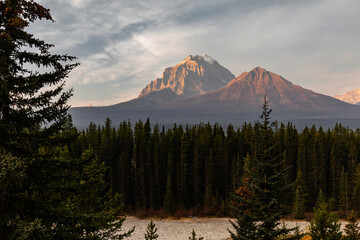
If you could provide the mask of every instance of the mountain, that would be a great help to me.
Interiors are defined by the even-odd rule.
[[[198,55],[194,56],[190,55],[180,63],[173,67],[166,68],[163,73],[162,78],[158,78],[146,86],[140,93],[139,98],[144,97],[151,93],[157,92],[167,88],[173,91],[177,95],[183,97],[188,97],[206,93],[224,87],[228,82],[234,78],[234,75],[228,70],[222,66],[214,59],[206,55]]]
[[[247,71],[234,79],[225,87],[207,94],[185,99],[180,99],[176,101],[179,108],[187,108],[192,107],[196,108],[200,106],[203,108],[208,107],[213,109],[217,108],[222,111],[230,111],[247,113],[256,110],[261,106],[265,94],[271,103],[271,107],[276,115],[280,115],[298,117],[310,117],[335,116],[341,112],[347,116],[353,115],[346,110],[354,108],[350,105],[342,102],[329,96],[319,94],[294,84],[277,74],[267,71],[263,68],[257,67],[247,73]]]
[[[74,108],[70,109],[75,126],[86,127],[90,121],[97,123],[103,123],[106,117],[110,117],[115,125],[124,120],[130,120],[134,122],[140,119],[145,120],[149,117],[152,123],[156,123],[170,127],[173,123],[184,124],[197,124],[201,122],[219,123],[224,125],[231,124],[239,126],[245,121],[252,122],[258,119],[265,94],[270,103],[270,107],[273,111],[272,116],[273,120],[292,121],[298,126],[311,125],[316,123],[325,127],[331,127],[337,122],[342,122],[357,119],[353,126],[359,126],[360,106],[346,103],[332,97],[316,93],[292,83],[279,75],[258,67],[249,72],[245,72],[232,80],[225,86],[214,91],[190,97],[179,96],[169,88],[164,88],[159,91],[151,92],[133,100],[105,107],[94,107]],[[332,122],[328,122],[329,118]]]
[[[333,96],[336,98],[342,101],[353,104],[357,104],[360,105],[360,88],[355,90],[347,92],[345,94],[338,96],[340,95]]]

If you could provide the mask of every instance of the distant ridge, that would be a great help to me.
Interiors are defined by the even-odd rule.
[[[336,98],[342,101],[353,104],[357,104],[360,105],[360,88],[358,88],[358,89],[350,91],[347,92],[342,95],[338,95],[334,96]]]

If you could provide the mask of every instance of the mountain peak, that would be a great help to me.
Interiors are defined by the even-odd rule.
[[[202,55],[190,55],[181,62],[173,67],[165,68],[162,78],[158,78],[146,86],[140,93],[139,97],[143,97],[152,92],[157,92],[163,89],[168,88],[177,95],[183,97],[189,97],[213,91],[223,87],[229,83],[235,76],[228,70],[222,66],[213,58],[204,54]]]
[[[353,104],[360,104],[360,88],[355,90],[349,91],[347,92],[342,95],[339,96],[339,95],[334,96],[334,98],[336,98],[342,101]]]
[[[194,55],[189,55],[187,58],[183,59],[183,61],[179,64],[183,64],[186,63],[190,61],[194,61],[198,63],[199,64],[201,64],[204,60],[206,63],[213,64],[218,61],[215,60],[215,59],[205,54],[201,54],[203,55],[198,55],[192,56]]]
[[[256,67],[249,72],[262,72],[260,73],[265,72],[269,72],[267,70],[261,67],[258,66]]]

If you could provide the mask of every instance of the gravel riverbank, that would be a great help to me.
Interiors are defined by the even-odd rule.
[[[228,218],[198,218],[195,217],[191,218],[183,218],[175,220],[173,219],[152,219],[156,226],[158,230],[159,240],[188,240],[191,234],[193,228],[198,236],[204,237],[204,240],[221,240],[228,239],[230,236],[228,229],[232,229],[231,225]],[[123,226],[124,231],[129,229],[133,226],[135,226],[135,231],[129,239],[134,240],[144,240],[144,233],[146,232],[146,228],[151,219],[139,219],[132,216],[128,216]],[[286,225],[290,227],[299,226],[301,230],[305,229],[309,224],[309,222],[303,221],[285,221]]]

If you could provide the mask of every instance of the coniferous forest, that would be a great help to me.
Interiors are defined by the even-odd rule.
[[[198,125],[165,127],[151,124],[149,119],[145,122],[139,121],[132,125],[128,122],[113,123],[108,118],[101,127],[90,122],[88,129],[78,130],[73,126],[67,103],[74,91],[65,88],[65,79],[78,64],[74,56],[53,54],[49,51],[54,46],[26,32],[26,28],[36,20],[53,21],[50,11],[32,0],[5,0],[0,3],[0,239],[99,239],[123,239],[131,236],[135,228],[121,229],[125,220],[124,213],[144,214],[233,216],[237,221],[232,222],[235,231],[228,230],[232,239],[300,239],[304,235],[295,230],[280,226],[281,219],[291,214],[297,219],[305,218],[307,212],[314,212],[308,235],[313,239],[360,239],[360,229],[355,219],[360,211],[360,129],[352,130],[339,124],[330,129],[307,127],[300,131],[290,123],[284,124],[271,121],[271,105],[265,96],[259,120],[252,124],[246,123],[239,128],[202,123]],[[151,221],[144,235],[145,239],[158,239],[156,225]],[[346,237],[342,238],[336,212],[342,217],[350,217],[350,223],[345,226]],[[189,239],[200,239],[193,230]]]
[[[193,126],[174,126],[169,129],[156,125],[152,128],[149,119],[145,122],[139,121],[133,126],[128,122],[123,122],[114,127],[110,119],[106,119],[104,126],[97,126],[91,122],[88,128],[82,131],[71,128],[71,131],[79,137],[67,144],[71,157],[78,158],[84,152],[92,149],[98,158],[107,165],[106,179],[112,192],[121,194],[126,207],[133,210],[156,210],[163,209],[169,213],[189,209],[198,213],[219,214],[230,214],[229,204],[233,193],[239,185],[247,162],[252,162],[256,155],[255,145],[259,130],[254,124],[243,124],[241,128],[235,128],[231,125],[225,127],[203,123]],[[293,208],[298,218],[303,218],[306,211],[312,211],[320,192],[329,202],[333,211],[338,210],[344,217],[351,209],[360,210],[360,166],[359,162],[360,140],[360,128],[354,131],[339,124],[328,130],[311,126],[299,131],[290,123],[278,123],[271,131],[275,147],[275,154],[282,155],[278,160],[279,167],[286,170],[283,174],[283,184],[292,184],[290,191],[284,192],[282,198],[284,204]]]

